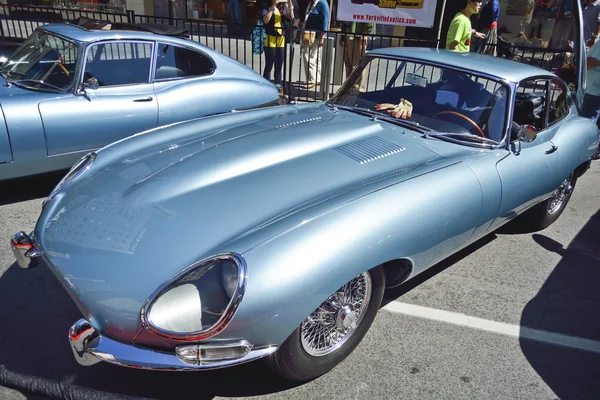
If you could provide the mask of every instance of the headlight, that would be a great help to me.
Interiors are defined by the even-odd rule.
[[[187,268],[156,292],[147,302],[141,315],[142,323],[146,329],[157,335],[174,339],[189,340],[200,340],[215,335],[226,327],[236,311],[244,292],[247,274],[245,264],[241,256],[233,254],[226,254],[217,256],[198,262]]]
[[[57,194],[60,191],[66,187],[78,178],[89,169],[95,160],[97,154],[92,152],[88,154],[75,163],[74,165],[70,170],[61,180],[55,187],[47,198],[44,204]]]

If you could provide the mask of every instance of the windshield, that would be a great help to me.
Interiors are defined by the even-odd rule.
[[[9,82],[18,83],[31,88],[62,90],[69,88],[73,83],[78,54],[78,48],[76,44],[46,32],[36,31],[14,52],[0,68],[0,72]]]
[[[359,65],[330,102],[342,106],[367,110],[403,121],[417,123],[427,131],[442,132],[450,136],[459,137],[478,136],[498,142],[502,140],[505,130],[508,89],[504,84],[472,73],[465,73],[438,66],[433,66],[413,61],[375,57],[367,57],[365,62]]]

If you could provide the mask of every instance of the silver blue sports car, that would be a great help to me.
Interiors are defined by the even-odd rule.
[[[0,181],[29,175],[70,168],[74,162],[92,150],[141,131],[172,123],[237,109],[276,104],[281,97],[278,88],[241,63],[193,41],[182,38],[126,29],[88,29],[71,23],[40,27],[8,59],[0,68]]]
[[[399,285],[513,219],[534,231],[550,225],[564,210],[579,176],[586,171],[599,142],[595,122],[579,116],[566,83],[545,70],[475,53],[464,54],[428,49],[385,49],[369,53],[335,96],[326,103],[278,106],[209,117],[144,132],[92,152],[81,159],[48,197],[33,234],[17,233],[11,243],[19,264],[26,268],[43,261],[66,288],[84,316],[69,329],[74,356],[85,366],[103,361],[124,366],[164,370],[201,370],[228,366],[262,358],[285,379],[306,380],[327,372],[352,352],[368,330],[380,306],[385,289]]]

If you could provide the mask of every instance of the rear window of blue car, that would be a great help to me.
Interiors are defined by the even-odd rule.
[[[212,74],[215,69],[213,61],[207,56],[195,51],[170,44],[160,43],[158,45],[155,76],[156,81],[157,80],[201,76]]]

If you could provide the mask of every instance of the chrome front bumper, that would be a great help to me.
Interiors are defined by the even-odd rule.
[[[276,351],[277,347],[273,346],[252,350],[242,357],[234,360],[218,361],[194,365],[183,362],[176,354],[160,352],[153,350],[136,347],[129,344],[121,343],[100,335],[85,319],[81,319],[72,326],[69,332],[69,339],[75,358],[81,365],[88,366],[104,361],[122,366],[140,369],[163,370],[206,370],[227,367],[248,362],[269,355]]]
[[[35,246],[34,238],[31,237],[24,232],[20,231],[12,236],[10,243],[15,257],[19,266],[26,269],[34,267],[38,265],[38,261],[41,256],[41,254]]]

